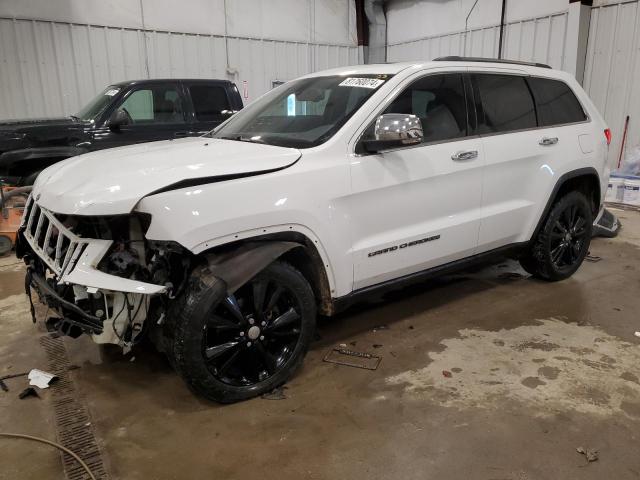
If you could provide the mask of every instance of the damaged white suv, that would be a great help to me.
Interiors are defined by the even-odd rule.
[[[84,154],[49,167],[37,179],[21,227],[18,254],[28,264],[27,285],[58,314],[48,325],[68,335],[90,334],[98,343],[115,343],[129,349],[147,335],[164,352],[191,389],[210,399],[227,403],[258,395],[286,382],[300,365],[313,337],[317,314],[330,315],[369,293],[501,255],[516,256],[526,270],[546,280],[559,280],[574,274],[588,251],[593,219],[601,206],[608,176],[606,157],[610,134],[599,113],[572,76],[540,65],[445,57],[432,62],[357,66],[314,73],[273,89],[206,136],[151,143]]]

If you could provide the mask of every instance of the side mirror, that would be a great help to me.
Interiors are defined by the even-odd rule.
[[[129,116],[126,111],[122,109],[117,109],[119,110],[114,111],[112,115],[110,116],[109,121],[109,128],[112,130],[118,130],[122,126],[129,124]]]
[[[374,139],[363,139],[363,145],[366,151],[370,153],[376,153],[381,151],[404,146],[418,144],[423,141],[424,135],[422,125],[420,120],[417,116],[410,114],[387,113],[379,116],[375,123],[374,132]]]

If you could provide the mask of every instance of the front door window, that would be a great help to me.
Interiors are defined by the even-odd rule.
[[[424,77],[412,83],[381,113],[392,113],[411,114],[417,116],[422,124],[424,135],[423,143],[437,142],[465,137],[467,133],[467,110],[463,79],[461,74],[438,74]],[[373,137],[373,125],[371,125],[365,134],[364,138]]]
[[[182,106],[181,98],[175,87],[171,86],[153,86],[132,91],[122,103],[119,108],[125,110],[131,120],[131,125],[159,124],[168,123],[184,123],[185,120]]]

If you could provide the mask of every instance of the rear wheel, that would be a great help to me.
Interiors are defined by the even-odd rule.
[[[549,281],[555,281],[567,278],[573,274],[582,263],[588,251],[591,237],[593,219],[591,207],[588,200],[582,193],[575,191],[565,195],[553,206],[537,236],[532,241],[532,247],[520,260],[522,267],[528,272],[536,276]]]
[[[172,309],[174,328],[172,355],[175,367],[193,391],[211,400],[226,403],[247,399],[269,391],[287,381],[301,365],[314,334],[316,314],[315,298],[309,284],[301,273],[288,264],[276,261],[233,294],[228,294],[220,288],[220,282],[205,271],[193,278],[188,290]]]

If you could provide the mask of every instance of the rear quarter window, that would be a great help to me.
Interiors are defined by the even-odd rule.
[[[475,102],[481,104],[478,121],[478,127],[479,133],[500,133],[537,127],[536,114],[534,102],[524,77],[516,75],[496,74],[474,74],[473,76],[477,98]]]
[[[548,126],[579,122],[586,120],[586,115],[580,103],[571,89],[568,85],[561,81],[534,77],[529,77],[528,82],[536,102],[538,114],[538,119],[540,126]]]
[[[222,119],[223,111],[231,109],[229,103],[225,89],[221,86],[205,85],[192,85],[188,87],[191,97],[196,117],[198,121],[214,121]]]

